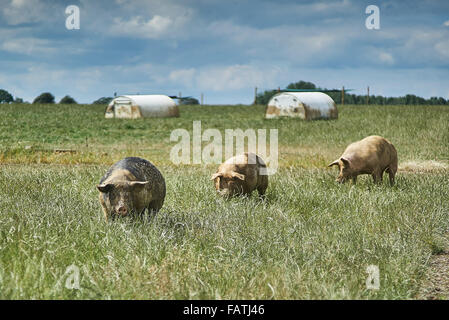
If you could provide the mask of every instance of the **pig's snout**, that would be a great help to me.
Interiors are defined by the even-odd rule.
[[[337,177],[336,182],[337,182],[341,184],[345,183],[346,179],[345,177]]]
[[[123,206],[120,206],[117,210],[118,215],[125,216],[128,214],[128,210]]]
[[[230,190],[226,188],[227,189],[223,189],[217,190],[220,195],[224,197],[229,197],[231,195]]]

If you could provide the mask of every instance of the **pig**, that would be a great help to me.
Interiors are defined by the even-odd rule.
[[[142,215],[147,208],[150,214],[155,214],[160,210],[163,205],[166,193],[166,187],[164,178],[159,170],[150,162],[144,159],[136,157],[127,157],[113,164],[102,178],[97,186],[99,193],[99,199],[107,222],[110,217],[112,221],[116,218],[135,214]]]
[[[214,180],[215,188],[219,194],[225,197],[230,197],[238,195],[245,195],[249,196],[256,188],[260,197],[264,199],[268,183],[267,168],[265,162],[260,157],[253,153],[243,153],[243,154],[230,158],[220,165],[216,173],[211,176],[211,180]]]
[[[336,180],[338,183],[343,183],[349,179],[351,179],[355,185],[357,178],[357,176],[361,174],[371,174],[375,183],[379,183],[382,182],[383,174],[386,170],[389,174],[390,185],[393,187],[398,164],[397,152],[394,146],[386,139],[380,136],[374,136],[369,136],[359,141],[353,143],[348,146],[340,158],[328,165],[330,167],[338,164],[340,172]]]

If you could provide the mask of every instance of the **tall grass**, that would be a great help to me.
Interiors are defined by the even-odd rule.
[[[430,255],[448,247],[449,169],[399,171],[396,185],[391,188],[387,182],[376,187],[369,176],[361,177],[356,185],[334,183],[336,172],[324,166],[342,152],[346,144],[369,134],[380,134],[392,141],[398,150],[399,162],[429,160],[447,163],[449,142],[447,107],[346,106],[340,109],[340,118],[335,121],[302,122],[293,119],[263,120],[263,106],[219,107],[186,106],[181,108],[181,117],[171,119],[103,120],[103,106],[0,105],[0,195],[0,298],[8,299],[271,299],[407,299],[415,297]],[[193,120],[201,120],[203,128],[279,128],[281,168],[269,181],[266,200],[262,201],[255,197],[225,200],[217,196],[209,178],[216,166],[175,166],[167,159],[170,149],[169,132],[175,128],[191,129]],[[123,219],[110,223],[104,222],[95,186],[110,164],[127,155],[143,156],[158,165],[167,182],[167,200],[157,216],[147,220]],[[368,290],[366,267],[376,264],[380,271],[380,290]],[[67,268],[72,265],[80,269],[80,289],[66,289]],[[76,153],[54,153],[53,148],[75,149]]]
[[[356,186],[334,184],[334,174],[326,170],[284,169],[271,179],[266,201],[260,201],[257,197],[223,200],[216,195],[209,179],[209,173],[197,168],[181,172],[168,166],[160,168],[166,177],[168,191],[166,203],[158,215],[151,221],[127,219],[112,223],[104,223],[94,186],[107,168],[103,166],[79,166],[70,168],[58,166],[9,166],[2,166],[0,177],[0,224],[1,298],[16,299],[102,298],[163,299],[355,299],[413,298],[430,254],[447,244],[449,193],[447,186],[449,174],[405,174],[398,176],[397,187],[374,186],[368,178],[360,180]],[[80,290],[65,289],[65,271],[72,264],[80,269]],[[367,265],[377,265],[380,269],[380,290],[366,290]]]

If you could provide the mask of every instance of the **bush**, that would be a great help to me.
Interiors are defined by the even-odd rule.
[[[97,100],[93,102],[92,103],[92,104],[107,105],[114,99],[111,97],[102,97]]]
[[[316,85],[310,82],[302,81],[301,79],[301,81],[294,83],[290,83],[287,87],[287,89],[316,89]]]
[[[59,103],[62,104],[77,104],[77,103],[71,96],[67,95],[61,99]]]
[[[8,103],[13,102],[13,97],[8,91],[1,89],[0,90],[0,103]]]
[[[274,95],[280,91],[276,90],[267,90],[262,93],[259,93],[256,97],[256,104],[267,104],[273,95]],[[302,80],[295,83],[290,83],[287,87],[287,89],[316,89],[316,85],[310,82],[304,81],[303,82]]]
[[[259,93],[256,98],[256,104],[261,104],[263,105],[268,104],[268,103],[272,96],[279,92],[278,90],[267,90],[262,93]]]
[[[55,98],[52,94],[48,92],[45,92],[43,93],[34,99],[33,104],[54,104],[55,102]]]
[[[186,97],[184,98],[180,98],[179,100],[179,104],[182,105],[198,105],[199,103],[199,101],[195,98],[190,97]]]

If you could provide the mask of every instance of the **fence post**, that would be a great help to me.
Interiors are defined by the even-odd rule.
[[[369,104],[369,95],[370,97],[369,89],[369,85],[367,88],[367,93],[366,104]]]
[[[257,101],[257,87],[255,87],[254,99],[254,103],[252,104],[256,105]]]

